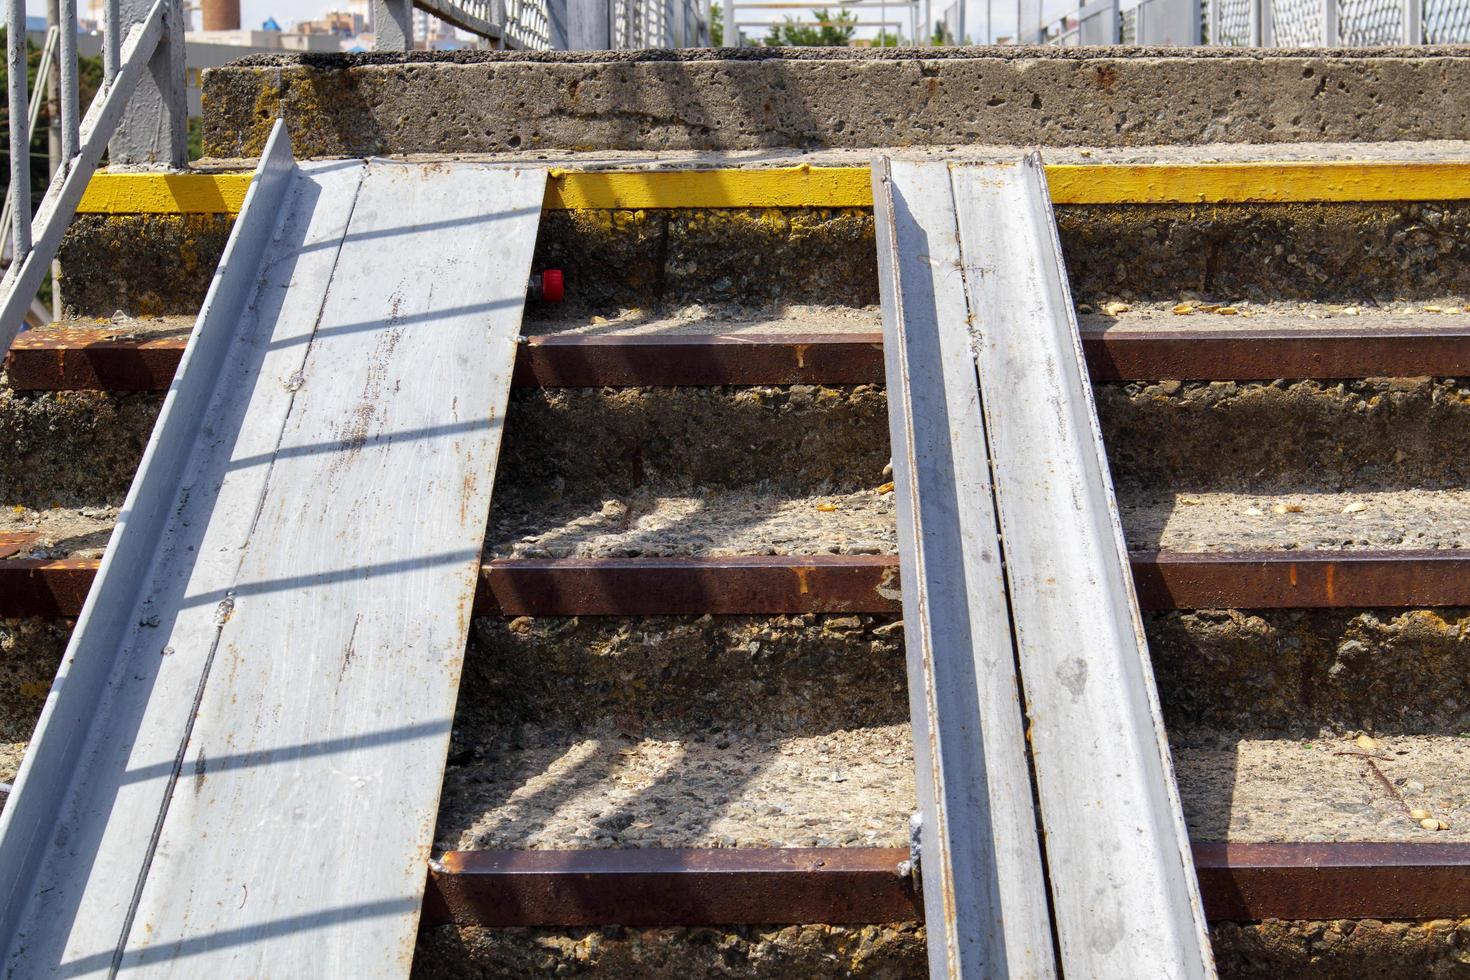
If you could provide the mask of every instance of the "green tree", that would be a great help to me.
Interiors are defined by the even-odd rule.
[[[811,10],[812,18],[816,25],[799,23],[788,15],[781,24],[772,24],[764,42],[766,46],[844,46],[850,43],[856,31],[857,14],[848,10],[839,11],[835,17],[825,8]]]
[[[712,3],[710,7],[710,34],[712,47],[723,47],[725,42],[723,30],[722,7],[721,3]]]
[[[48,130],[50,123],[48,110],[43,105],[31,145],[31,188],[33,204],[39,203],[49,183],[48,164]],[[80,61],[79,81],[81,110],[83,114],[102,83],[103,71],[101,59],[82,57]],[[7,138],[0,147],[0,196],[8,189],[10,176],[10,152]],[[36,45],[28,44],[28,65],[27,80],[28,92],[33,92],[41,51]],[[8,106],[0,99],[0,117],[7,132],[10,124]],[[0,90],[8,86],[8,70],[4,62],[0,60]],[[6,31],[0,27],[0,48],[4,47]]]
[[[896,47],[900,45],[901,38],[896,34],[890,33],[885,29],[880,31],[871,42],[871,46],[876,47]]]

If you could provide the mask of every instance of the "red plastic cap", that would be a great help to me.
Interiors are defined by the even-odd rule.
[[[564,284],[563,271],[559,269],[545,269],[542,273],[542,300],[546,302],[559,303],[564,300]]]

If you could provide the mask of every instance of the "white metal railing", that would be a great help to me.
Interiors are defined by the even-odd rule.
[[[1027,16],[1039,17],[1039,6],[1022,2],[1019,6],[1022,17],[1021,42],[1036,40],[1054,44],[1087,44],[1130,43],[1142,45],[1207,44],[1229,46],[1304,47],[1365,46],[1470,43],[1470,0],[1138,0],[1090,0],[1068,10],[1062,17],[1043,23]]]
[[[0,353],[7,349],[24,322],[90,178],[110,145],[112,163],[121,165],[147,163],[182,166],[186,157],[182,6],[179,0],[107,0],[104,21],[104,81],[83,118],[79,101],[76,0],[59,0],[61,27],[53,56],[59,72],[61,159],[39,206],[32,210],[30,148],[36,108],[27,89],[28,44],[24,2],[8,2],[7,47],[10,167],[9,184],[11,262],[0,282]],[[157,96],[129,105],[144,79]]]
[[[376,45],[379,50],[413,50],[412,11],[418,9],[490,42],[494,47],[538,50],[577,48],[650,48],[707,46],[711,43],[709,0],[374,0]]]

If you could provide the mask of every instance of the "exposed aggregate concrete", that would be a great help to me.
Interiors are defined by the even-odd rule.
[[[537,149],[634,150],[865,147],[979,143],[1052,146],[1451,139],[1470,136],[1457,94],[1470,85],[1470,61],[1453,49],[1422,49],[1416,57],[1378,56],[1376,52],[1179,53],[1143,58],[1117,49],[911,51],[876,58],[829,50],[801,55],[709,52],[693,57],[349,59],[297,55],[206,72],[204,150],[213,157],[258,155],[274,119],[284,116],[301,156],[359,156],[390,153],[516,151]]]
[[[1364,305],[1470,298],[1470,203],[1450,202],[1081,206],[1057,207],[1058,229],[1075,299],[1096,306],[1114,298],[1171,304],[1188,295],[1228,304],[1280,300],[1334,301]],[[693,304],[874,306],[879,301],[871,208],[806,208],[547,211],[543,214],[533,268],[562,267],[568,280],[566,305],[529,304],[527,321],[562,317],[570,310],[610,316],[629,308],[661,312]],[[74,287],[66,292],[68,305],[82,315],[194,313],[200,307],[232,220],[223,215],[82,216],[68,232],[59,258]]]
[[[916,980],[927,976],[924,927],[910,923],[855,927],[795,926],[635,929],[616,927],[568,930],[494,929],[444,926],[425,930],[420,936],[413,972],[417,980],[480,980],[544,975],[593,977],[597,980],[685,980],[689,977],[734,978]],[[1361,920],[1216,923],[1210,929],[1217,965],[1223,980],[1364,980],[1448,980],[1465,976],[1470,967],[1470,918],[1407,922]]]

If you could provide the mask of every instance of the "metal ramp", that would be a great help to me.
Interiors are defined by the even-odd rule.
[[[7,977],[129,975],[402,977],[410,965],[545,176],[544,170],[367,161],[296,164],[279,125],[261,163],[68,650],[0,826],[0,942]]]
[[[873,169],[911,700],[922,822],[922,878],[932,977],[1213,977],[1209,943],[1121,530],[1040,159],[1034,155],[1018,165],[968,166],[878,160]]]

